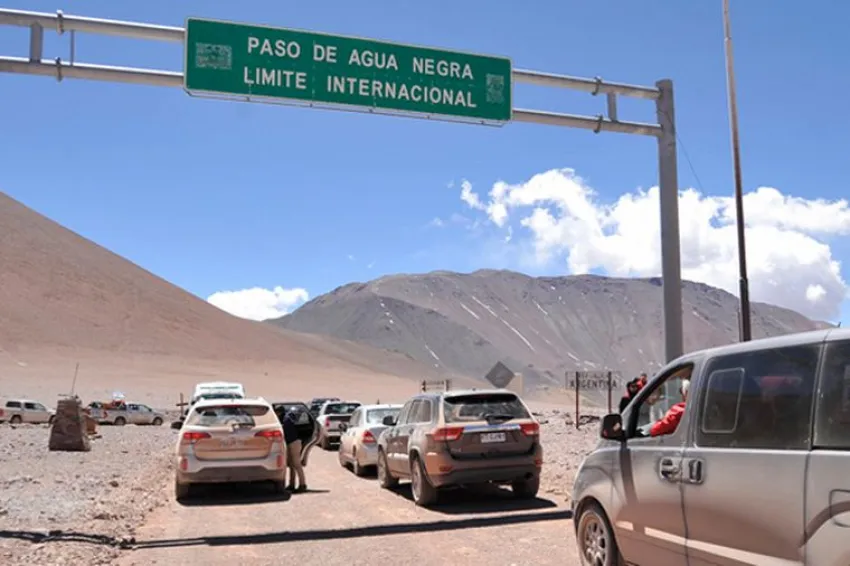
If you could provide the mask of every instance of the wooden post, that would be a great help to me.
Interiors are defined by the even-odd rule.
[[[612,390],[613,386],[612,379],[612,371],[609,370],[607,374],[607,381],[608,393],[607,397],[608,411],[609,414],[612,413]]]
[[[576,429],[579,429],[580,407],[580,372],[576,370],[575,379],[575,425]]]

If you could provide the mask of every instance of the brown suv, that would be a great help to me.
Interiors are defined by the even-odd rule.
[[[440,488],[490,482],[511,485],[517,497],[532,498],[537,495],[542,464],[542,449],[539,438],[539,425],[521,399],[514,393],[504,390],[474,390],[425,393],[415,396],[404,405],[396,420],[388,416],[383,423],[390,427],[381,434],[378,443],[378,478],[383,489],[393,487],[402,479],[411,479],[414,502],[423,507],[435,503]]]

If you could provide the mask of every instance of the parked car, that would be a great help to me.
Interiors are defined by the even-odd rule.
[[[318,418],[320,412],[322,407],[326,402],[331,401],[341,401],[341,399],[336,397],[327,397],[325,398],[314,398],[309,402],[310,412],[314,418]]]
[[[286,454],[282,428],[271,405],[262,398],[254,399],[219,399],[201,400],[195,403],[185,421],[175,421],[171,426],[180,431],[175,450],[176,465],[175,482],[175,495],[178,500],[183,500],[190,496],[190,489],[193,485],[203,483],[219,483],[271,481],[279,494],[285,492]]]
[[[320,446],[325,450],[329,450],[332,444],[338,443],[342,432],[339,427],[340,423],[346,423],[350,420],[351,414],[362,404],[356,401],[327,401],[322,406],[319,412],[317,419],[320,425]]]
[[[33,400],[23,399],[8,399],[0,407],[0,423],[7,422],[11,424],[19,424],[23,423],[36,424],[52,424],[55,415],[55,411],[46,407],[42,404]]]
[[[204,382],[196,384],[190,401],[190,405],[202,399],[229,399],[227,398],[240,399],[246,397],[245,388],[241,383],[220,381],[216,382]]]
[[[307,405],[301,402],[276,402],[271,405],[281,424],[285,415],[290,412],[294,412],[298,415],[296,423],[298,430],[298,436],[302,443],[301,461],[303,466],[307,466],[310,451],[318,443],[321,431],[318,422],[311,414]]]
[[[117,426],[123,426],[127,424],[161,426],[165,420],[165,415],[152,409],[148,405],[129,403],[113,403],[91,402],[87,408],[88,414],[100,424],[109,424]]]
[[[538,493],[543,454],[539,436],[539,424],[519,396],[507,390],[476,390],[423,393],[412,398],[403,406],[397,419],[386,417],[385,424],[391,427],[383,432],[378,441],[378,479],[382,488],[391,488],[402,479],[411,479],[413,499],[417,505],[426,506],[436,503],[439,489],[481,483],[510,484],[516,496],[523,498],[534,498]]]
[[[339,427],[342,432],[338,454],[340,464],[344,467],[351,466],[353,472],[358,476],[364,475],[365,470],[377,466],[378,461],[377,440],[382,432],[388,428],[383,421],[388,417],[396,419],[403,405],[397,404],[377,404],[375,405],[362,405],[355,410],[347,423],[340,423]]]
[[[572,503],[579,552],[584,564],[616,565],[621,563],[679,565],[786,564],[832,566],[850,565],[850,545],[846,544],[850,509],[850,329],[830,329],[739,343],[684,355],[664,366],[622,413],[604,416],[600,429],[601,443],[582,462],[574,483]],[[650,409],[658,404],[669,408],[659,421]]]

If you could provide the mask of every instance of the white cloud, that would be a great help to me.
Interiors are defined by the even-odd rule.
[[[353,262],[354,261],[356,260],[355,256],[351,254],[348,254],[347,257],[348,260]]]
[[[467,181],[462,185],[461,198],[470,208],[486,213],[488,220],[500,228],[506,226],[515,242],[519,234],[510,231],[509,221],[516,220],[529,237],[537,263],[542,265],[565,260],[570,273],[584,273],[596,268],[615,276],[659,276],[661,271],[658,187],[623,194],[614,204],[603,204],[592,189],[570,169],[545,171],[520,184],[495,183],[484,201]],[[753,299],[788,307],[817,319],[835,319],[848,291],[828,241],[828,236],[850,234],[850,206],[847,201],[812,200],[784,195],[775,188],[761,187],[744,196],[750,292]],[[680,191],[680,224],[682,275],[686,279],[704,282],[737,294],[738,274],[734,200],[730,197],[707,196],[693,189]]]
[[[437,217],[435,217],[429,222],[429,226],[430,226],[438,228],[442,227],[446,224],[444,222],[441,218]]]
[[[273,289],[268,289],[257,287],[234,291],[220,291],[208,296],[207,301],[213,305],[235,316],[251,320],[261,321],[280,317],[290,312],[305,302],[309,300],[309,293],[303,288],[288,289],[278,286]]]

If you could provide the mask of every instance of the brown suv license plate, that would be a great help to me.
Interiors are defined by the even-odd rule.
[[[506,441],[506,432],[493,432],[491,433],[481,433],[480,438],[481,443],[500,443]]]

